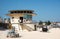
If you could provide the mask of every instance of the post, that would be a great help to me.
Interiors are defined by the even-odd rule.
[[[36,25],[34,25],[35,31],[37,30],[36,27]]]

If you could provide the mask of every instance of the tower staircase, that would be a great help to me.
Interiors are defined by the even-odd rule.
[[[20,24],[22,29],[23,30],[32,31],[35,30],[25,24]]]

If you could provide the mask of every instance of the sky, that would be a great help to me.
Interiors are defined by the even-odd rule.
[[[48,21],[48,20],[52,21],[56,21],[60,22],[60,0],[0,0],[0,15],[2,18],[6,18],[9,17],[5,15],[10,13],[7,11],[14,10],[34,10],[34,13],[38,14],[35,16],[33,16],[33,20],[40,21],[40,20],[43,21]]]

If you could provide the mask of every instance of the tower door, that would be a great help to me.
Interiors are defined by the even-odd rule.
[[[23,23],[23,17],[20,17],[21,22],[19,23]]]

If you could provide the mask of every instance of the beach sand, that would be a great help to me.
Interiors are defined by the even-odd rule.
[[[23,31],[20,31],[20,36],[22,37],[16,38],[9,38],[11,37],[7,38],[7,36],[6,38],[8,30],[2,31],[0,29],[0,39],[60,39],[60,29],[58,28],[54,28],[50,29],[48,32],[36,31],[27,32]]]

